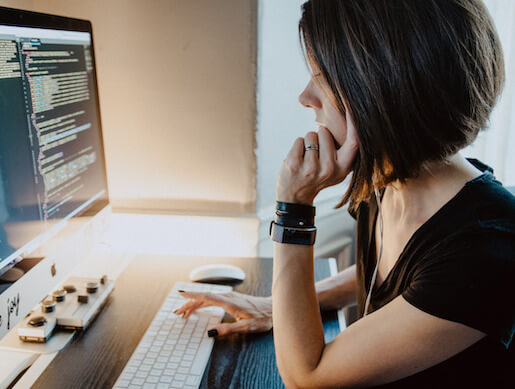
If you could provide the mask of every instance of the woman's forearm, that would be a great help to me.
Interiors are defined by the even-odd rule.
[[[315,285],[315,287],[319,304],[321,310],[330,310],[339,309],[356,303],[356,290],[357,286],[356,281],[356,266],[353,265],[335,275],[319,281]]]
[[[316,367],[325,345],[320,309],[336,309],[354,303],[356,298],[356,269],[355,264],[336,275],[314,283],[313,254],[312,247],[274,243],[274,247],[273,308],[272,313],[273,317],[274,337],[278,367],[284,381],[293,384],[303,377],[307,376]]]
[[[339,309],[356,304],[356,290],[357,286],[356,281],[356,266],[352,265],[335,275],[316,282],[315,288],[319,305],[321,310],[334,310]],[[272,296],[268,297],[272,305]]]
[[[302,382],[303,378],[310,374],[317,365],[325,345],[323,327],[314,282],[313,259],[313,246],[305,246],[274,243],[273,285],[272,289],[273,307],[272,311],[274,332],[274,339],[277,362],[280,374],[286,385],[297,386],[296,383]]]

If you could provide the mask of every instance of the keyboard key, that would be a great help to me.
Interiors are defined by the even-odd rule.
[[[201,332],[202,330],[201,334],[192,336],[190,340],[190,344],[193,343],[200,343],[200,342],[203,337],[203,331],[204,331],[202,328]]]
[[[177,381],[184,381],[186,379],[186,375],[182,374],[176,374],[174,378]]]
[[[116,384],[116,388],[126,388],[130,385],[130,381],[122,379],[123,380],[118,380]]]
[[[159,382],[159,377],[153,376],[149,376],[148,378],[147,376],[146,382],[149,383],[155,383]]]
[[[145,365],[153,365],[156,361],[157,360],[153,357],[148,357],[142,361],[142,364]]]
[[[160,377],[160,382],[165,383],[171,383],[173,379],[172,376],[164,375]]]
[[[138,385],[141,386],[144,382],[145,380],[141,378],[136,378],[134,379],[133,379],[131,383],[134,385]]]

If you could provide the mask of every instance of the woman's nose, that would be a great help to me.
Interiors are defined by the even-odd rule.
[[[310,81],[302,92],[299,96],[299,103],[305,107],[310,108],[321,108],[321,102],[317,95],[315,86],[312,80]]]

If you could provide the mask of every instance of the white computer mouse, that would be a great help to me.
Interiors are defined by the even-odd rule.
[[[245,279],[245,275],[244,271],[240,268],[232,265],[222,264],[213,264],[209,265],[206,265],[195,268],[191,271],[189,277],[191,281],[198,282],[203,282],[208,281],[212,282],[223,281],[242,281]]]

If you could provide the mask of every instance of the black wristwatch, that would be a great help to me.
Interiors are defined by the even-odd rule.
[[[303,227],[305,228],[291,227],[283,226],[272,221],[270,225],[270,235],[272,240],[279,243],[295,244],[302,245],[307,245],[311,246],[314,245],[316,236],[316,227]]]

